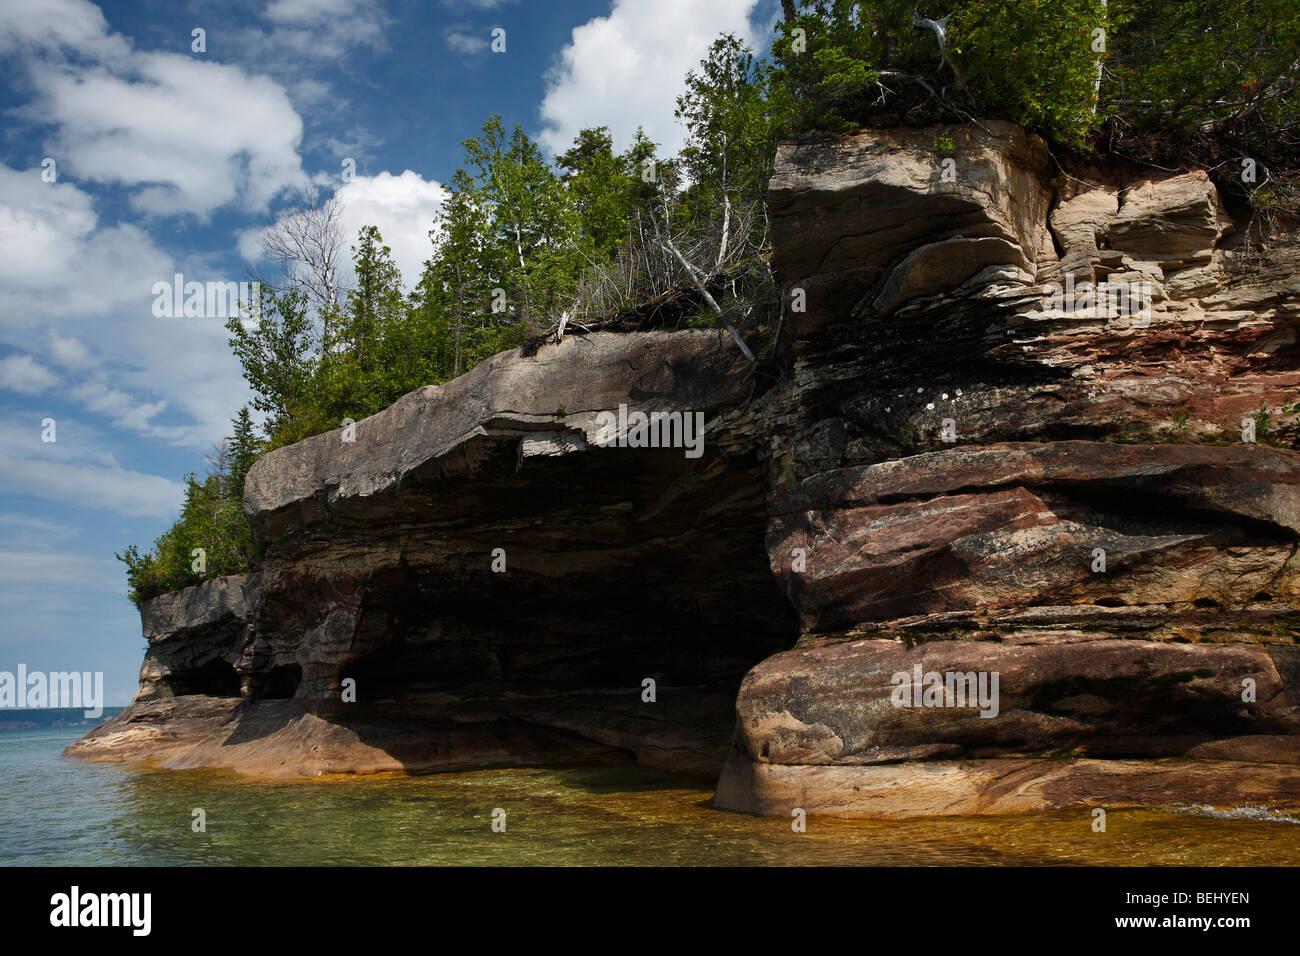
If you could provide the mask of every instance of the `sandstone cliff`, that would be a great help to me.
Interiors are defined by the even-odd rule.
[[[892,816],[1184,802],[1300,806],[1300,652],[1294,608],[1300,588],[1300,453],[1263,441],[1292,435],[1300,377],[1300,237],[1282,238],[1259,261],[1242,256],[1240,226],[1203,173],[1153,179],[1125,169],[1052,179],[1046,148],[1009,123],[950,128],[956,151],[937,156],[934,130],[868,131],[819,145],[782,145],[770,194],[775,268],[785,292],[777,345],[752,368],[724,335],[708,331],[578,334],[529,356],[502,354],[445,386],[423,388],[356,426],[270,453],[248,475],[250,517],[269,550],[260,574],[211,582],[147,602],[141,613],[149,649],[134,705],[69,749],[77,755],[287,775],[623,759],[717,778],[717,805],[752,812]],[[704,451],[601,445],[599,414],[626,411],[704,413]],[[899,704],[898,675],[997,675],[997,707],[954,706],[951,691]],[[1243,418],[1260,430],[1243,442]]]

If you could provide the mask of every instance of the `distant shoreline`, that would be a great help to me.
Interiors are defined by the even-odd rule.
[[[125,709],[122,705],[114,707],[105,707],[100,717],[90,718],[84,717],[84,708],[8,708],[0,709],[0,732],[20,730],[51,728],[84,727],[95,726],[121,713]]]

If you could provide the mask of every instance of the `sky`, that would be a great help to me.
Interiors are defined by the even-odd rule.
[[[775,0],[107,0],[0,0],[0,576],[0,671],[103,671],[107,707],[129,703],[145,646],[116,553],[133,543],[146,548],[178,514],[185,473],[203,471],[205,457],[250,394],[227,344],[223,318],[157,315],[155,284],[242,282],[260,265],[260,231],[309,187],[339,197],[350,236],[367,223],[378,226],[409,285],[430,253],[429,226],[469,139],[494,112],[538,140],[550,155],[566,150],[580,129],[605,125],[623,149],[640,125],[666,156],[680,148],[684,132],[671,115],[685,75],[720,33],[731,32],[763,50],[779,10]]]

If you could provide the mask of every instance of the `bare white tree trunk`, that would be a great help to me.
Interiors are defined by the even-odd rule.
[[[686,270],[691,277],[697,289],[747,359],[751,362],[755,361],[753,354],[737,331],[727,319],[724,312],[714,298],[707,289],[702,278],[695,268],[690,264],[672,242],[666,234],[663,241],[665,247]]]
[[[1095,116],[1098,108],[1100,93],[1100,88],[1103,75],[1103,57],[1099,55],[1097,59],[1096,70],[1096,77],[1094,83],[1094,95],[1092,105],[1092,112]],[[1102,0],[1103,16],[1102,22],[1103,38],[1103,44],[1107,42],[1105,37],[1106,15],[1108,8],[1108,0]]]
[[[337,311],[342,292],[337,279],[346,244],[341,222],[342,208],[337,199],[333,196],[320,203],[314,188],[308,187],[304,192],[304,200],[301,206],[283,212],[263,230],[260,242],[268,260],[280,264],[284,270],[286,280],[303,291],[321,319],[322,348],[327,347],[330,339],[330,316]]]

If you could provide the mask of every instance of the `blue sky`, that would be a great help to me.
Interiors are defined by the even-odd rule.
[[[145,645],[115,552],[134,542],[146,546],[172,521],[181,501],[181,475],[197,470],[248,395],[220,318],[155,318],[153,285],[181,272],[188,281],[241,282],[258,263],[259,230],[310,183],[339,197],[349,232],[375,223],[411,282],[429,251],[428,228],[467,139],[492,112],[521,125],[552,153],[565,149],[580,128],[607,124],[621,148],[640,124],[670,154],[682,141],[671,111],[685,74],[719,32],[733,32],[762,48],[777,14],[778,0],[178,0],[0,0],[0,637],[0,669],[104,671],[108,706],[129,702]],[[489,49],[495,28],[505,30],[505,53]],[[55,442],[42,441],[42,420],[55,419]],[[344,184],[339,173],[350,158],[357,174]],[[203,29],[204,52],[194,52],[194,29]]]

